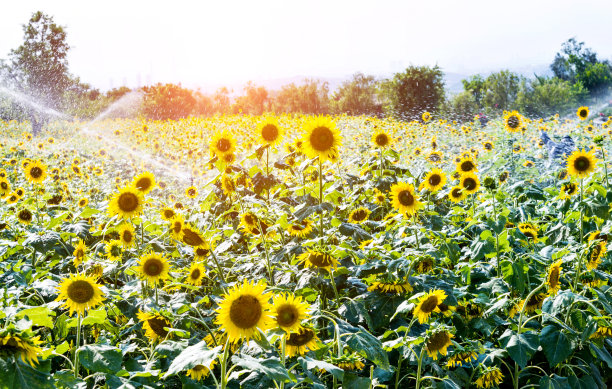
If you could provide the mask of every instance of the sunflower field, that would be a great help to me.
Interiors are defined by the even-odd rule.
[[[591,121],[588,107],[579,107],[576,117],[531,120],[514,111],[483,126],[478,120],[463,125],[424,114],[421,121],[405,122],[361,116],[222,116],[165,121],[110,119],[90,122],[58,121],[50,124],[41,137],[32,138],[29,123],[0,122],[2,155],[0,176],[0,388],[432,388],[607,388],[612,382],[612,316],[611,265],[606,246],[612,230],[612,191],[609,183],[610,119],[602,124]],[[556,160],[540,134],[544,130],[555,142],[570,134],[575,143],[574,149]]]

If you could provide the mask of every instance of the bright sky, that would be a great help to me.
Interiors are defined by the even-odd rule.
[[[128,0],[78,1],[20,0],[3,3],[0,15],[0,59],[22,42],[23,33],[21,27],[35,10],[41,10],[53,16],[56,22],[66,27],[70,46],[70,70],[84,81],[104,90],[124,84],[135,86],[153,82],[180,82],[189,86],[234,83],[299,76],[344,77],[359,71],[377,75],[387,75],[411,65],[440,65],[445,71],[466,74],[509,68],[519,70],[548,66],[564,41],[575,35],[604,58],[612,58],[612,36],[609,30],[612,1],[517,0],[509,1],[478,0],[374,1],[293,0],[137,1]]]

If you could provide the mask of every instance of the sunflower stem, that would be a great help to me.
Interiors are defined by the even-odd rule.
[[[496,237],[496,252],[497,272],[497,276],[500,277],[501,275],[501,267],[499,253],[499,234],[495,231]],[[492,189],[491,191],[493,199],[494,221],[496,224],[498,220],[497,217],[497,213],[496,204],[495,193]]]
[[[77,312],[77,334],[75,347],[74,362],[74,374],[75,378],[78,378],[79,364],[78,353],[80,345],[81,325],[81,314]]]
[[[420,247],[418,235],[418,229],[417,225],[416,214],[413,214],[414,230],[414,235],[416,243],[417,250],[420,250]]]
[[[158,299],[158,287],[156,282],[155,287],[155,302],[157,306],[159,306]]]
[[[380,176],[378,176],[382,179],[384,173],[383,166],[383,149],[381,146],[379,155],[380,167]]]
[[[269,147],[270,146],[266,147],[266,179],[269,180]],[[267,201],[269,204],[270,200],[270,188],[267,188]]]
[[[324,234],[323,225],[323,210],[321,204],[322,206],[323,198],[323,189],[322,168],[322,163],[320,157],[319,158],[319,201],[320,223],[320,236],[322,239]]]
[[[339,307],[340,305],[340,300],[339,296],[335,282],[332,268],[329,269],[330,277],[330,281],[332,285],[334,292],[336,302],[336,306]]]
[[[221,279],[223,283],[224,284],[223,289],[225,289],[225,285],[227,284],[225,279],[223,270],[214,253],[212,246],[210,246],[210,252],[212,257],[214,261],[216,266],[217,266],[217,270]]]
[[[229,352],[229,335],[228,338],[225,343],[224,350],[221,362],[221,383],[220,387],[221,389],[225,389],[227,384],[227,378],[226,374],[227,368],[227,361]]]
[[[582,201],[583,203],[583,180],[581,177],[580,184],[580,240],[579,242],[582,247],[583,239],[583,207]],[[583,255],[581,253],[577,267],[575,276],[574,285],[574,290],[576,289],[581,271]]]
[[[424,354],[425,348],[426,347],[422,347],[421,352],[418,358],[418,364],[416,380],[416,387],[414,388],[418,389],[420,388],[421,376],[422,362]]]
[[[397,389],[399,388],[399,384],[401,368],[403,360],[403,351],[402,353],[400,349],[399,355],[397,368],[396,372],[395,383],[395,388]]]
[[[604,167],[605,179],[606,185],[606,189],[608,188],[609,184],[608,179],[608,175],[606,157],[605,150],[603,144],[602,144],[601,148],[603,159]]]
[[[282,366],[285,367],[285,363],[286,357],[285,359],[286,349],[286,339],[287,335],[286,333],[282,335],[281,342],[281,353],[280,357]],[[280,383],[280,389],[284,389],[284,381]]]

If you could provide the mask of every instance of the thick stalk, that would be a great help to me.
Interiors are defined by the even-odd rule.
[[[398,362],[396,373],[395,382],[395,389],[399,389],[399,384],[401,368],[403,360],[403,353],[400,348]]]
[[[322,163],[320,157],[319,158],[319,202],[320,210],[319,208],[320,216],[320,237],[323,238],[324,231],[323,228],[323,210],[321,206],[323,201],[323,189],[322,168]]]
[[[580,181],[580,205],[579,203],[580,209],[580,238],[579,242],[581,250],[581,254],[579,260],[576,271],[574,283],[574,289],[576,289],[580,274],[582,265],[583,253],[582,255],[583,232],[583,203],[582,205],[583,199],[583,178]]]
[[[497,272],[497,276],[500,277],[501,275],[501,269],[499,253],[499,235],[495,230],[496,238],[496,252]],[[494,221],[496,224],[498,220],[497,218],[496,201],[495,196],[495,192],[492,191],[493,201],[494,217]]]
[[[287,334],[284,334],[281,339],[281,356],[280,354],[281,362],[282,366],[285,367],[286,355],[285,357],[286,349],[286,340]],[[285,383],[283,380],[280,385],[280,389],[284,389],[284,385]]]
[[[415,389],[419,389],[420,387],[421,380],[422,360],[424,355],[425,347],[422,347],[421,352],[418,358],[418,364],[416,380],[416,385]]]
[[[227,369],[227,361],[229,353],[229,336],[224,346],[224,350],[221,362],[221,378],[220,389],[225,389],[227,385],[227,379],[226,375]]]
[[[77,315],[77,335],[75,347],[74,360],[74,374],[75,378],[78,378],[79,364],[78,353],[80,345],[81,325],[81,316],[79,312]]]

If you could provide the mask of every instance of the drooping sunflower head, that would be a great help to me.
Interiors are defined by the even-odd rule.
[[[503,120],[505,129],[510,132],[516,132],[520,131],[523,125],[523,117],[516,111],[512,111],[506,113]]]
[[[184,225],[181,232],[182,234],[182,239],[183,243],[193,247],[199,247],[205,245],[205,240],[201,232],[195,227],[191,225]]]
[[[392,140],[390,136],[383,130],[377,130],[372,136],[371,140],[373,144],[375,147],[384,148],[391,146],[392,142]]]
[[[567,168],[568,172],[571,176],[575,176],[579,178],[584,178],[588,176],[595,168],[597,162],[597,158],[593,154],[594,148],[588,152],[580,150],[574,151],[567,159]]]
[[[188,270],[186,280],[185,282],[192,285],[197,286],[201,285],[202,281],[206,274],[206,270],[202,264],[194,262]]]
[[[141,320],[146,335],[151,341],[163,340],[170,336],[170,332],[164,328],[170,328],[172,324],[170,320],[159,312],[143,312],[141,309],[137,314],[138,319]]]
[[[100,287],[92,277],[80,274],[75,274],[63,279],[58,288],[59,293],[56,301],[63,301],[63,306],[69,309],[70,316],[75,312],[82,317],[86,310],[94,308],[101,304],[104,299],[104,297]]]
[[[419,209],[424,205],[420,201],[419,203],[418,197],[415,192],[413,185],[409,183],[399,183],[391,186],[391,194],[392,202],[393,206],[397,209],[402,213],[411,215],[415,213]]]
[[[13,329],[8,329],[6,330],[0,331],[0,357],[4,358],[12,356],[16,359],[19,357],[24,363],[29,363],[33,368],[38,362],[38,356],[42,353],[42,349],[40,346],[43,342],[39,340],[39,336],[33,337],[29,331],[24,331],[18,332]]]
[[[224,132],[220,132],[215,135],[210,145],[210,150],[215,154],[220,157],[228,153],[234,153],[236,146],[236,142],[233,136],[229,132],[225,131]]]
[[[486,389],[495,387],[502,383],[504,377],[501,371],[498,367],[486,367],[482,373],[475,381],[477,388],[482,389]]]
[[[338,262],[336,258],[332,255],[323,251],[307,249],[306,253],[302,253],[298,258],[298,261],[304,264],[305,266],[320,269],[324,269],[328,271],[332,268],[336,268],[338,266]]]
[[[210,365],[210,367],[207,367],[201,364],[198,364],[192,368],[188,370],[186,374],[194,380],[197,381],[201,380],[207,377],[210,373],[211,369],[213,369],[216,364],[216,360],[213,360]]]
[[[131,186],[126,186],[113,196],[113,197],[109,203],[108,209],[111,216],[117,215],[123,219],[127,219],[138,216],[142,213],[144,201],[143,194],[138,190]]]
[[[301,323],[309,318],[309,306],[307,302],[303,301],[301,297],[288,294],[274,296],[272,310],[275,318],[275,322],[278,327],[289,333],[297,332],[302,327]]]
[[[538,239],[538,233],[537,228],[533,225],[529,223],[521,223],[517,226],[522,234],[534,243],[537,243]]]
[[[303,148],[306,155],[311,158],[319,157],[320,162],[324,162],[331,159],[338,154],[338,150],[341,145],[342,138],[335,122],[329,117],[318,116],[312,118],[305,123],[304,127],[305,131],[303,136],[302,143]]]
[[[604,255],[607,251],[606,242],[604,241],[599,241],[592,245],[590,251],[588,258],[587,265],[586,263],[587,270],[592,270],[596,269],[601,262]]]
[[[33,183],[42,183],[47,176],[47,166],[43,164],[39,161],[32,161],[26,165],[28,166],[24,166],[24,172],[27,180]]]
[[[135,177],[133,183],[133,187],[135,188],[143,194],[147,194],[154,189],[156,183],[154,175],[150,172],[147,171],[142,173]]]
[[[349,215],[348,220],[351,223],[361,223],[365,222],[368,218],[371,212],[370,210],[364,207],[359,207],[351,212]]]
[[[432,332],[427,338],[425,345],[427,353],[431,357],[435,360],[437,360],[439,354],[443,355],[447,355],[447,349],[452,343],[451,339],[455,336],[445,328],[443,329],[437,329]]]
[[[464,366],[464,364],[469,364],[476,361],[478,358],[478,354],[474,350],[470,349],[463,349],[461,350],[455,350],[451,356],[450,356],[446,366],[447,367],[451,368]]]
[[[568,199],[570,198],[578,192],[578,186],[576,183],[570,182],[562,185],[560,190],[559,197],[562,199]]]
[[[560,287],[560,278],[562,267],[562,260],[560,259],[551,265],[548,272],[547,278],[547,282],[548,288],[551,294],[552,295],[556,295]]]
[[[430,171],[424,178],[421,184],[421,186],[434,193],[438,191],[443,188],[446,183],[447,178],[443,171],[437,168]]]
[[[302,356],[309,351],[320,349],[319,340],[315,331],[315,330],[309,327],[301,327],[295,332],[289,334],[286,341],[286,356],[291,357],[298,355]]]
[[[585,120],[588,118],[589,114],[589,108],[585,106],[580,106],[582,107],[579,107],[576,113],[579,119],[581,120]]]
[[[304,237],[308,235],[313,229],[313,225],[312,221],[307,219],[295,222],[287,227],[287,230],[291,236]]]
[[[282,139],[284,132],[283,128],[279,125],[278,120],[274,117],[269,117],[260,123],[258,129],[258,133],[260,138],[263,143],[273,146],[280,142]]]
[[[167,258],[154,252],[143,255],[139,260],[139,265],[136,269],[141,279],[145,280],[154,286],[161,281],[167,279],[170,268],[170,265]]]
[[[248,340],[258,332],[258,329],[265,331],[273,325],[273,320],[271,315],[270,292],[265,293],[266,285],[262,280],[254,284],[246,280],[242,284],[238,284],[232,287],[224,297],[217,310],[216,324],[220,325],[222,330],[227,333],[230,342],[243,339]]]
[[[87,251],[87,247],[84,242],[83,240],[79,240],[79,241],[73,252],[74,260],[74,265],[75,267],[82,263],[84,260],[86,256]]]
[[[433,312],[440,312],[439,306],[447,297],[446,293],[442,290],[435,290],[426,294],[419,299],[413,311],[413,315],[416,316],[421,324],[426,323]]]

